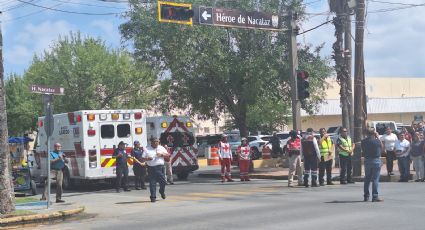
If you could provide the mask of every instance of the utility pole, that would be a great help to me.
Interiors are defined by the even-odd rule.
[[[289,57],[290,67],[290,74],[291,94],[292,110],[293,130],[301,130],[301,117],[300,113],[301,105],[298,95],[297,78],[298,63],[297,46],[297,42],[296,37],[298,33],[298,29],[296,23],[297,15],[292,8],[289,14],[288,26],[290,35],[289,38],[289,43],[290,53]]]
[[[10,165],[11,160],[10,157],[8,143],[8,137],[7,118],[6,105],[4,83],[3,53],[3,45],[1,25],[0,23],[0,213],[2,214],[9,213],[15,210],[14,189],[12,180],[11,176],[12,176]]]
[[[361,149],[360,142],[363,137],[363,133],[365,122],[366,113],[365,106],[366,99],[365,96],[364,66],[364,55],[363,51],[364,35],[365,13],[365,0],[357,0],[356,22],[355,43],[355,53],[354,80],[355,84],[354,99],[354,141],[356,146],[353,158],[353,176],[361,176],[362,172],[361,163]]]
[[[348,129],[352,138],[354,135],[354,108],[353,99],[352,76],[352,50],[351,19],[351,14],[352,10],[350,8],[348,4],[345,4],[345,10],[346,16],[345,14],[344,37],[344,42],[345,49],[344,53],[345,61],[345,67],[347,70],[346,82],[347,92],[346,91],[347,99],[348,116],[349,124]]]

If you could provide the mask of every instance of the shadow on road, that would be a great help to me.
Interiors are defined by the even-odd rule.
[[[144,201],[137,201],[123,202],[118,202],[114,204],[131,204],[146,203],[151,203],[151,201],[146,200]]]
[[[361,200],[358,200],[354,201],[333,201],[323,202],[326,203],[333,204],[337,204],[352,203],[363,203],[365,202]]]

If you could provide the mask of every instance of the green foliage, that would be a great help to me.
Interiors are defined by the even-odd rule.
[[[109,49],[102,40],[88,37],[84,38],[78,33],[71,33],[70,35],[62,38],[52,45],[50,50],[44,51],[43,55],[35,55],[31,65],[24,74],[23,78],[13,77],[8,82],[8,88],[7,92],[8,100],[9,130],[13,133],[20,133],[36,124],[32,118],[44,115],[41,95],[28,93],[28,86],[32,84],[61,87],[65,87],[65,96],[54,96],[54,113],[60,113],[80,110],[105,109],[146,108],[158,93],[151,89],[156,80],[156,73],[141,62],[136,63],[128,53],[122,50]]]
[[[136,60],[147,62],[154,68],[165,75],[162,86],[163,97],[158,99],[160,107],[164,110],[176,107],[190,110],[194,114],[200,114],[205,118],[216,118],[223,112],[229,113],[243,136],[247,134],[248,129],[265,128],[270,129],[275,128],[283,122],[282,114],[288,114],[287,109],[290,102],[289,91],[287,33],[244,29],[223,28],[208,26],[190,26],[157,22],[156,4],[145,4],[138,1],[130,1],[130,10],[127,14],[128,21],[120,27],[123,37],[133,43]],[[272,13],[282,13],[287,7],[286,1],[267,0],[259,1],[250,0],[244,1],[198,1],[184,1],[203,5],[252,11],[256,10]],[[268,120],[257,124],[261,120],[262,112],[271,109],[275,111],[263,117]],[[299,60],[316,61],[313,57],[308,56],[309,49],[305,48],[305,58]],[[313,106],[321,97],[319,93],[313,94],[317,96],[307,106]],[[324,81],[317,81],[312,89],[321,89]],[[313,62],[304,64],[313,69],[317,63]],[[322,65],[327,65],[322,61]]]
[[[6,97],[8,130],[10,136],[19,136],[31,128],[34,128],[36,117],[38,110],[35,104],[32,96],[30,92],[28,86],[20,76],[16,75],[10,75],[5,82]]]

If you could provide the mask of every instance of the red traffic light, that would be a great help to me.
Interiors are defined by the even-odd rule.
[[[181,3],[165,2],[158,1],[158,13],[159,21],[162,22],[168,22],[182,24],[187,24],[192,25],[192,19],[194,15],[194,11],[192,9],[192,5],[190,4]]]

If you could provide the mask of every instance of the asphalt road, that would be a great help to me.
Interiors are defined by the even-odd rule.
[[[386,200],[381,203],[363,202],[362,192],[363,184],[326,186],[317,188],[286,188],[287,181],[263,180],[255,180],[248,182],[221,183],[215,180],[191,177],[190,181],[180,182],[166,188],[167,199],[152,204],[149,200],[148,191],[134,191],[117,193],[106,185],[92,186],[65,194],[64,198],[68,203],[85,205],[87,214],[76,220],[70,220],[60,223],[38,226],[30,229],[183,229],[187,230],[210,229],[324,229],[330,230],[379,229],[392,229],[415,230],[424,229],[423,217],[425,212],[425,183],[381,183],[382,198]]]

